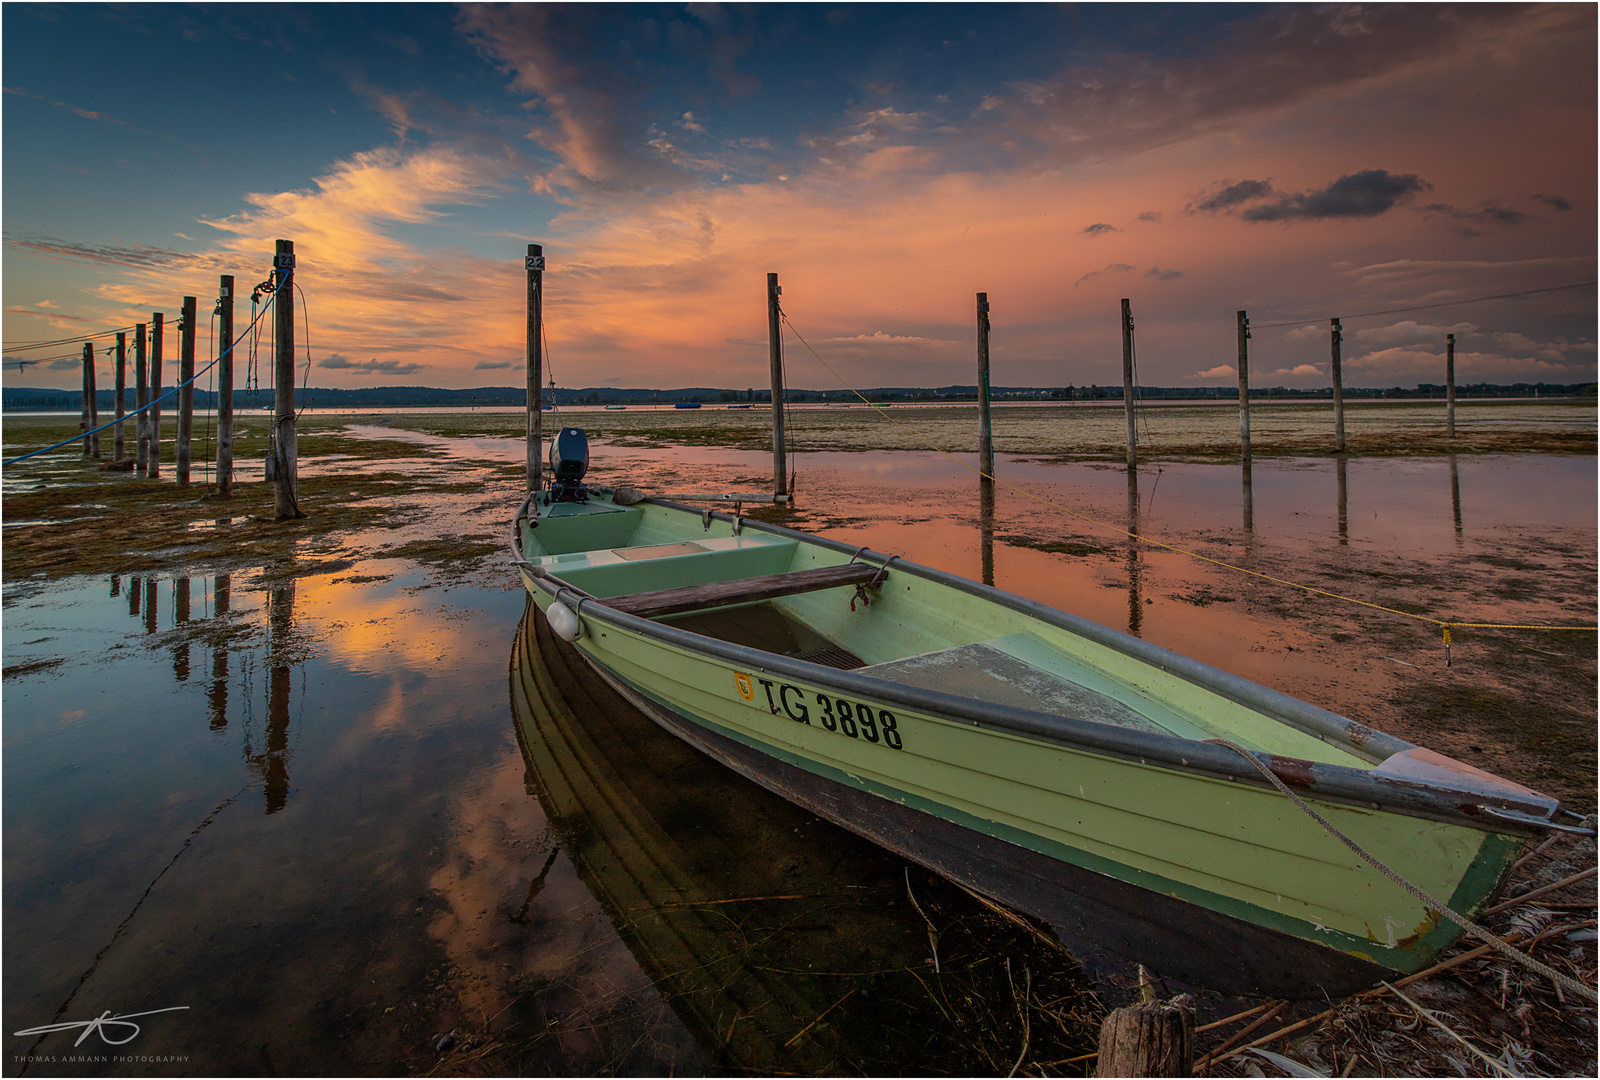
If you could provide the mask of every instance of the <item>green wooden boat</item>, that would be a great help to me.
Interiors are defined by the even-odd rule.
[[[1090,621],[934,569],[721,512],[599,489],[557,475],[555,489],[529,497],[513,521],[512,549],[527,589],[557,635],[573,643],[596,672],[657,723],[735,770],[808,809],[975,890],[1164,974],[1231,993],[1335,997],[1429,965],[1461,931],[1366,864],[1291,803],[1222,738],[1246,749],[1363,849],[1469,919],[1489,902],[1528,836],[1559,826],[1556,800],[1361,724]]]

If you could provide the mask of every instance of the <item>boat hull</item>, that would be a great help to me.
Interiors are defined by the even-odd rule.
[[[629,615],[525,562],[523,580],[541,610],[564,598],[564,618],[582,629],[575,647],[598,673],[661,726],[758,783],[822,816],[990,897],[1051,922],[1068,935],[1190,982],[1236,993],[1308,998],[1341,994],[1426,967],[1460,935],[1455,926],[1367,865],[1288,802],[1235,754],[1198,737],[1181,739],[1013,707],[969,691],[957,694],[921,690],[898,661],[850,672]],[[1524,837],[1463,822],[1451,802],[1368,771],[1272,755],[1271,762],[1321,814],[1374,855],[1468,917],[1488,903]],[[1036,615],[1025,601],[898,562],[870,610],[888,628],[917,602],[956,620],[1032,617],[1040,633],[1089,634],[1061,612]],[[1291,710],[1262,689],[1241,690],[1226,676],[1139,643],[1109,640],[1116,654],[1091,641],[1082,650],[1110,670],[1137,649],[1146,653],[1142,688],[1181,677],[1230,703],[1252,692],[1280,715]],[[739,550],[736,527],[719,539],[719,514],[693,514],[699,544],[663,544],[675,535],[656,527],[647,557],[720,543],[732,558],[762,555],[759,548]],[[1327,713],[1323,725],[1347,724],[1362,749],[1389,738]],[[830,542],[807,538],[809,566],[840,559]],[[635,575],[645,565],[618,550],[607,573]]]
[[[1049,922],[1064,936],[1124,957],[1164,957],[1158,966],[1163,975],[1230,994],[1300,999],[1343,996],[1364,989],[1393,973],[1371,962],[1058,860],[891,800],[798,768],[706,727],[704,723],[656,702],[590,660],[595,670],[631,703],[661,727],[748,779],[825,819],[990,898]]]

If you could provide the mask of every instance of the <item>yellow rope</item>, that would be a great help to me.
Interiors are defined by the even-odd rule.
[[[1549,626],[1450,621],[1412,613],[1277,577],[1171,545],[1087,516],[1063,505],[995,477],[945,451],[897,420],[884,409],[874,409],[875,413],[897,426],[934,452],[967,469],[1022,496],[1098,527],[1123,535],[1135,541],[1216,566],[1277,584],[1433,625],[1441,629],[1447,654],[1451,643],[1450,631],[1451,627],[1560,631],[1598,631],[1600,626]],[[843,378],[795,329],[785,313],[779,311],[784,323],[801,343],[843,386],[869,406],[874,404]]]

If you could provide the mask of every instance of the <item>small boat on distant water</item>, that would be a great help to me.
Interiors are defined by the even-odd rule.
[[[1227,992],[1287,997],[1339,996],[1430,965],[1462,932],[1290,805],[1260,770],[1272,772],[1355,843],[1469,919],[1487,905],[1529,836],[1558,828],[1556,800],[1226,672],[1084,619],[929,567],[722,512],[581,484],[588,453],[581,429],[564,428],[551,447],[552,490],[529,496],[513,521],[511,545],[526,588],[558,636],[573,643],[596,672],[657,723],[724,764],[802,806],[977,891],[1167,975]]]
[[[753,407],[749,404],[730,404],[725,407],[730,410],[748,410]]]
[[[679,402],[674,404],[674,409],[699,409],[703,406],[698,402]]]
[[[625,410],[627,406],[619,404],[606,405],[605,410]]]

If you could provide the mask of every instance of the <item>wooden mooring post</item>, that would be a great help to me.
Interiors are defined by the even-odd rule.
[[[178,402],[177,431],[175,443],[175,472],[177,487],[187,487],[190,483],[193,419],[193,388],[197,305],[195,296],[184,296],[179,326],[180,346],[178,384]]]
[[[1131,470],[1137,466],[1136,431],[1134,404],[1133,322],[1129,298],[1123,298],[1121,304],[1125,419],[1127,431],[1127,465]]]
[[[81,376],[80,429],[83,433],[83,458],[88,459],[93,457],[93,437],[90,433],[94,425],[91,420],[94,401],[92,344],[85,342],[81,349]]]
[[[784,406],[785,392],[781,335],[781,289],[776,272],[766,274],[769,333],[769,361],[772,402],[773,491],[776,496],[788,493],[788,481],[786,463],[786,440]]]
[[[1249,344],[1250,337],[1249,322],[1246,311],[1241,310],[1237,312],[1238,357],[1237,368],[1240,409],[1241,463],[1247,466],[1252,462],[1251,447],[1249,401]]]
[[[533,492],[542,490],[542,279],[545,263],[541,245],[529,243],[527,247],[525,266],[527,278],[526,337],[526,491]]]
[[[124,419],[126,411],[126,332],[118,332],[116,336],[115,355],[115,374],[114,381],[115,391],[114,410],[115,420],[113,444],[113,463],[121,468],[125,461],[125,446]]]
[[[1193,1075],[1194,1032],[1195,1024],[1192,999],[1183,995],[1169,1001],[1149,1000],[1113,1010],[1102,1024],[1096,1071],[1097,1077],[1187,1077]]]
[[[159,478],[160,469],[161,409],[159,402],[161,393],[164,321],[164,314],[156,311],[152,316],[151,328],[150,383],[149,395],[151,404],[148,413],[149,444],[148,449],[148,476],[153,479]]]
[[[1455,335],[1451,332],[1447,337],[1447,350],[1446,354],[1447,366],[1446,399],[1447,411],[1447,437],[1452,439],[1456,437],[1455,422],[1456,398],[1455,375]]]
[[[273,296],[275,329],[273,461],[274,467],[275,514],[278,520],[305,517],[297,503],[297,436],[294,403],[295,354],[293,293],[295,260],[293,241],[278,239],[275,243],[274,269],[275,287]]]
[[[1334,317],[1331,321],[1331,356],[1330,371],[1333,393],[1336,453],[1343,454],[1346,450],[1346,442],[1343,403],[1342,372],[1341,356],[1342,334],[1341,320]]]
[[[987,292],[977,292],[976,298],[979,430],[979,471],[983,476],[993,478],[994,466],[990,393],[990,305]]]
[[[148,475],[149,434],[148,417],[145,408],[148,404],[147,329],[146,324],[136,324],[134,336],[135,404],[137,412],[136,427],[136,476],[143,478]]]
[[[232,275],[221,275],[217,307],[219,338],[223,352],[218,362],[217,437],[217,485],[219,497],[229,498],[232,493],[234,422],[233,410],[234,354],[232,349],[234,308],[234,280]]]

